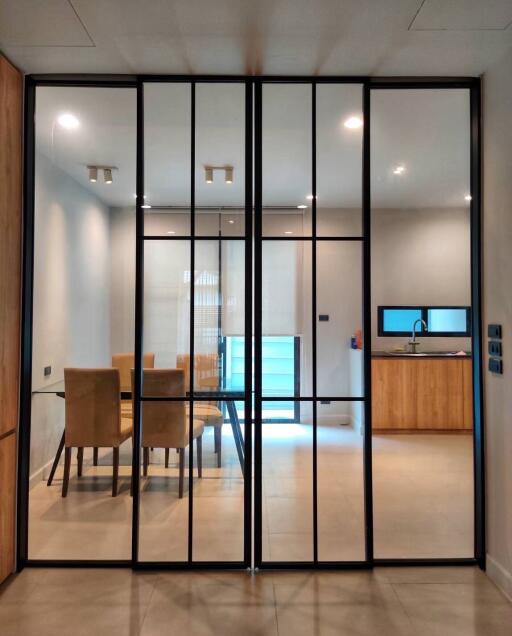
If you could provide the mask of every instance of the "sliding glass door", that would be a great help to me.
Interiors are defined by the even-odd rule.
[[[103,562],[140,568],[371,566],[375,562],[483,562],[484,540],[479,214],[479,89],[477,80],[389,81],[367,78],[246,78],[134,77],[109,80],[29,79],[27,86],[27,131],[24,294],[18,546],[20,563]]]
[[[251,87],[242,82],[223,83],[215,82],[144,83],[144,183],[140,185],[138,213],[143,222],[139,256],[143,272],[143,292],[139,300],[142,306],[141,413],[139,454],[142,465],[137,503],[139,519],[137,557],[140,563],[213,564],[249,564],[249,519],[245,502],[250,499],[250,427],[251,399],[250,267],[252,210],[246,199],[251,172],[246,173],[245,157],[251,143],[247,111],[251,106]]]
[[[363,229],[362,200],[363,92],[361,84],[274,83],[257,85],[256,111],[255,326],[255,499],[256,565],[265,566],[324,563],[363,562],[367,559],[365,542],[364,423],[365,408],[362,340],[363,320]],[[267,385],[269,338],[297,338],[299,379],[295,386],[281,382],[277,391]],[[269,422],[265,414],[277,404],[296,403],[298,416],[294,422]],[[285,373],[284,363],[277,373]]]

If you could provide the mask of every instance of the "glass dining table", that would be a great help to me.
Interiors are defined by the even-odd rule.
[[[240,465],[243,475],[244,473],[244,438],[236,403],[245,400],[245,395],[243,391],[231,389],[215,389],[202,389],[198,391],[194,391],[194,400],[199,400],[199,403],[215,394],[215,396],[212,400],[225,403],[227,412]],[[32,391],[32,395],[54,395],[59,397],[65,399],[65,386],[64,379],[60,381]],[[63,431],[47,483],[51,485],[52,481],[60,460],[65,443],[65,431]],[[129,390],[121,390],[120,397],[123,400],[132,400],[132,392]],[[184,401],[188,400],[186,395]]]

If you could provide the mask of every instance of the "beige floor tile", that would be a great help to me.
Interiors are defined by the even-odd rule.
[[[411,620],[419,636],[429,636],[435,634],[443,634],[443,636],[510,636],[512,625],[512,607],[488,579],[477,585],[473,583],[417,584],[394,583],[393,586],[401,603]]]

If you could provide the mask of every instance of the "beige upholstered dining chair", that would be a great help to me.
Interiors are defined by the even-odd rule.
[[[195,354],[194,359],[194,386],[195,390],[213,391],[218,390],[220,385],[219,378],[219,357],[217,353],[211,353],[209,354]],[[222,458],[222,428],[224,421],[222,412],[218,407],[218,402],[214,401],[195,402],[194,409],[194,417],[204,422],[205,426],[214,426],[214,449],[217,456],[217,464],[220,469]],[[190,354],[177,354],[177,367],[184,370],[185,378],[185,387],[188,392],[190,385],[189,377],[190,371]]]
[[[183,497],[185,457],[185,449],[189,445],[190,437],[189,419],[186,413],[185,401],[145,401],[143,406],[142,423],[143,476],[148,476],[149,454],[149,448],[165,448],[165,468],[169,463],[169,448],[177,449],[179,454],[179,498]],[[185,397],[185,383],[183,369],[149,369],[144,371],[143,384],[144,395],[152,397]],[[202,478],[202,437],[204,429],[204,423],[198,419],[193,419],[192,439],[196,439],[198,476]],[[134,374],[132,370],[132,388],[134,381]]]
[[[84,447],[113,447],[113,470],[112,497],[117,495],[119,464],[119,446],[132,435],[132,420],[131,415],[122,414],[120,395],[120,375],[118,369],[100,368],[65,368],[64,372],[65,388],[65,457],[62,496],[67,497],[70,473],[72,448],[78,448],[78,477],[82,475],[83,451]]]

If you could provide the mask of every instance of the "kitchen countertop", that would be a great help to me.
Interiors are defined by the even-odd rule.
[[[463,359],[467,358],[471,358],[471,352],[465,352],[465,355],[458,355],[457,352],[438,352],[420,351],[417,353],[412,353],[404,351],[403,352],[381,351],[372,351],[372,358],[438,358],[459,358]]]

